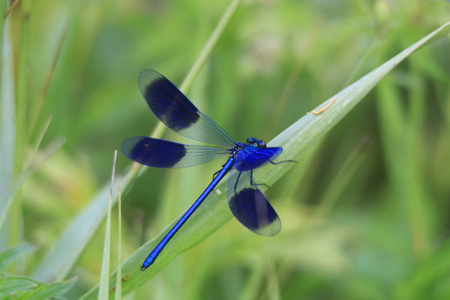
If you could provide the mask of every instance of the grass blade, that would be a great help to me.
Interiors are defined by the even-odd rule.
[[[119,192],[118,207],[118,262],[116,286],[115,298],[116,300],[120,300],[122,295],[122,291],[121,287],[122,277],[121,267],[122,259],[121,255],[122,251],[122,224],[121,205],[122,201],[121,196],[121,188],[119,184],[118,194]]]
[[[12,43],[10,35],[10,20],[9,18],[4,21],[4,33],[2,36],[1,47],[1,78],[0,101],[0,212],[2,212],[0,216],[0,229],[2,228],[3,220],[2,216],[7,212],[10,205],[10,199],[13,193],[14,157],[16,129],[15,124],[15,102],[14,83],[13,60]]]
[[[225,12],[202,51],[190,71],[181,85],[180,90],[185,91],[189,88],[193,80],[197,75],[201,68],[203,66],[223,32],[242,0],[233,0]]]
[[[5,0],[0,0],[0,16],[5,16],[0,21],[0,42],[2,39],[2,37],[4,25],[6,18],[5,14],[7,6],[7,1]],[[1,61],[0,64],[1,66]]]
[[[31,10],[31,0],[24,0],[21,5],[22,5],[21,15],[22,19],[21,25],[20,44],[17,81],[17,94],[16,98],[17,112],[16,126],[17,130],[16,135],[15,165],[16,171],[20,171],[22,168],[22,161],[28,140],[29,134],[27,131],[27,113],[28,115],[27,106],[27,99],[29,87],[28,75],[29,59],[30,18]]]
[[[109,282],[110,264],[111,240],[111,219],[112,199],[115,169],[117,158],[117,150],[115,150],[114,155],[114,159],[112,173],[111,177],[110,194],[108,208],[108,212],[107,216],[106,225],[103,256],[102,264],[100,280],[99,299],[108,299]]]
[[[59,60],[64,43],[69,25],[70,19],[63,24],[63,29],[61,35],[59,39],[58,47],[52,61],[50,68],[47,72],[46,78],[44,84],[40,93],[37,99],[33,104],[32,110],[30,113],[30,120],[28,126],[29,133],[33,131],[32,130],[36,125],[38,117],[41,112],[44,101],[46,97],[55,72],[56,67]]]

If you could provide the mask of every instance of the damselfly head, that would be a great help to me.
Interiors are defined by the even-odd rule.
[[[264,141],[260,140],[250,137],[247,140],[247,145],[250,146],[262,148],[266,148],[266,143]]]

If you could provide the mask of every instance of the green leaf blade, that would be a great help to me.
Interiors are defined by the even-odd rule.
[[[21,257],[27,253],[34,250],[36,248],[29,246],[21,246],[9,249],[8,249],[0,253],[0,273],[4,271],[8,265],[15,262]]]
[[[0,279],[0,298],[2,299],[8,296],[10,296],[24,293],[25,292],[33,290],[39,286],[35,281],[30,278],[19,276],[21,277],[8,277],[4,279]]]

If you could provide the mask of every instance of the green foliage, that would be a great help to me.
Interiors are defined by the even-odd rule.
[[[6,267],[13,262],[18,260],[18,258],[27,252],[33,250],[33,247],[27,246],[20,246],[22,247],[11,248],[1,253],[0,254],[0,273],[5,271]]]
[[[45,299],[51,297],[55,297],[62,296],[75,286],[76,278],[61,282],[50,284],[38,281],[30,277],[22,276],[11,276],[4,273],[7,266],[15,262],[21,262],[19,259],[26,253],[34,249],[33,247],[27,246],[21,246],[8,249],[0,253],[0,277],[0,299]]]
[[[232,218],[225,201],[224,184],[205,202],[171,242],[155,264],[145,272],[138,270],[143,259],[176,219],[196,199],[223,161],[184,170],[141,170],[119,153],[113,199],[117,203],[117,186],[123,187],[122,255],[125,259],[119,280],[124,295],[133,291],[136,298],[192,299],[295,299],[304,298],[349,299],[446,299],[450,296],[448,271],[450,256],[447,232],[449,203],[450,95],[449,38],[443,38],[409,55],[428,41],[422,38],[448,21],[449,2],[443,1],[237,1],[98,1],[58,2],[47,0],[38,2],[20,1],[2,25],[0,128],[0,246],[2,250],[27,242],[38,249],[24,261],[18,259],[31,248],[19,247],[0,253],[0,265],[11,274],[32,274],[33,277],[4,275],[0,280],[0,297],[42,298],[54,296],[97,298],[102,265],[105,230],[103,225],[107,214],[112,153],[126,136],[147,135],[156,127],[153,136],[161,136],[163,131],[139,94],[136,81],[140,69],[155,68],[183,89],[194,103],[240,141],[251,135],[284,147],[281,159],[295,159],[299,163],[271,166],[257,171],[257,180],[272,186],[265,192],[282,219],[283,231],[272,239],[253,235]],[[116,269],[118,217],[111,215],[111,267]],[[304,114],[324,107],[335,95],[337,100],[321,115]],[[109,280],[109,297],[114,297],[116,281],[114,274]],[[168,131],[164,138],[185,142]],[[67,142],[60,150],[63,135]]]

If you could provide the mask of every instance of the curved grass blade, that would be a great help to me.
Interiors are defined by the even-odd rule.
[[[66,230],[53,249],[50,250],[32,275],[36,278],[46,281],[62,280],[70,270],[102,222],[107,210],[109,190],[109,184],[103,187],[89,205],[73,222]],[[234,0],[229,6],[193,66],[180,88],[181,92],[186,92],[192,83],[193,80],[211,53],[219,38],[242,0]],[[141,165],[135,163],[129,172],[124,176],[117,176],[120,182],[124,193],[136,177],[144,170]],[[154,138],[160,138],[165,130],[165,127],[161,122],[155,129],[151,135]],[[113,198],[113,206],[117,201],[117,187],[114,187]]]
[[[421,47],[449,32],[450,23],[447,23],[403,51],[388,61],[321,104],[314,110],[319,111],[333,101],[335,102],[319,115],[307,114],[277,136],[270,144],[283,147],[284,151],[280,156],[280,160],[296,159],[321,138],[354,107],[358,104],[377,83],[396,66],[411,54]],[[140,286],[179,255],[202,241],[232,218],[226,203],[226,181],[222,181],[217,188],[222,193],[211,193],[208,200],[204,202],[198,210],[171,241],[171,247],[163,251],[156,262],[145,273],[139,270],[140,265],[147,255],[178,220],[175,220],[154,238],[138,249],[128,260],[124,262],[122,268],[123,276],[127,278],[122,284],[122,290],[125,294]],[[293,164],[287,164],[270,165],[257,170],[257,178],[263,178],[265,183],[270,185],[280,178]],[[96,287],[83,296],[83,299],[96,299],[98,287]],[[110,281],[110,288],[114,286],[116,279],[114,274]]]

